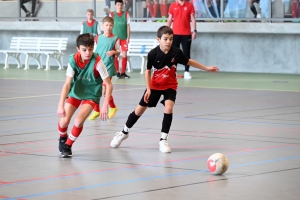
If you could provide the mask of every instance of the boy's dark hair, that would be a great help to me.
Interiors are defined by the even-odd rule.
[[[166,26],[163,26],[159,28],[157,32],[157,37],[160,38],[161,38],[163,34],[167,34],[171,35],[172,34],[173,36],[173,31],[170,27]]]
[[[123,5],[123,0],[115,0],[115,5],[118,3],[122,3]]]
[[[92,35],[88,33],[84,33],[86,34],[82,34],[77,37],[76,41],[76,45],[79,49],[80,45],[87,47],[91,47],[94,46],[94,39],[93,35]]]
[[[114,19],[111,17],[108,16],[104,17],[102,21],[103,23],[108,22],[114,24]]]

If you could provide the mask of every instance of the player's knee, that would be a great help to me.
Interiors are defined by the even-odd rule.
[[[84,122],[82,119],[76,118],[74,121],[74,125],[77,127],[82,127]]]
[[[169,114],[173,113],[173,106],[167,105],[166,105],[164,109],[164,113]]]
[[[62,118],[59,123],[61,128],[64,128],[68,126],[70,122],[71,121],[64,118]]]

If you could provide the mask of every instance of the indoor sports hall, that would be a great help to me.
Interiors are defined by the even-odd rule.
[[[0,199],[13,199],[22,200],[29,199],[58,200],[62,199],[87,200],[107,199],[118,200],[195,200],[203,199],[246,200],[260,199],[265,200],[299,200],[300,148],[300,89],[299,24],[300,20],[293,11],[298,8],[294,1],[280,0],[254,2],[255,6],[261,6],[261,18],[254,18],[247,2],[235,5],[231,0],[192,1],[197,14],[197,38],[192,41],[191,58],[207,66],[216,66],[221,70],[217,73],[206,72],[190,67],[191,80],[180,77],[184,72],[184,66],[177,65],[178,87],[176,101],[173,112],[173,119],[168,139],[172,153],[161,153],[159,148],[164,106],[159,103],[156,108],[149,108],[130,130],[128,139],[124,140],[119,148],[111,148],[110,143],[117,132],[121,131],[129,115],[138,104],[146,88],[144,68],[141,57],[131,55],[126,72],[131,78],[112,79],[114,99],[119,109],[114,117],[105,121],[97,120],[86,120],[83,131],[72,147],[73,157],[63,159],[58,148],[59,134],[57,128],[59,118],[56,113],[62,88],[65,81],[69,55],[76,52],[76,38],[79,34],[81,22],[85,20],[85,11],[91,7],[95,12],[94,18],[101,23],[104,13],[105,1],[46,1],[37,0],[34,15],[26,15],[17,1],[0,1],[1,12],[0,18]],[[131,16],[131,39],[155,40],[157,29],[166,23],[159,13],[155,18],[144,17],[142,12],[145,1],[133,0],[125,3],[125,7],[131,5],[128,11]],[[12,51],[13,37],[23,38],[34,37],[37,41],[43,38],[67,38],[64,50],[56,57],[52,55],[48,58],[49,51],[40,54],[36,50],[15,52],[6,57],[8,51]],[[222,153],[229,159],[229,167],[223,175],[215,175],[210,172],[207,165],[208,158],[214,153]],[[28,1],[23,4],[31,12],[32,1]],[[114,9],[114,1],[111,1],[110,9]],[[208,5],[213,5],[214,14]],[[8,12],[12,7],[16,12]],[[218,6],[222,8],[219,14]]]

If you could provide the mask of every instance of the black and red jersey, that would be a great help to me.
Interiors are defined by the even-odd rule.
[[[167,54],[166,54],[161,50],[159,44],[157,47],[151,50],[148,54],[148,56],[147,69],[150,70],[154,67],[154,71],[150,84],[150,88],[156,90],[161,90],[172,89],[177,90],[178,84],[176,76],[176,72],[177,64],[180,64],[185,65],[188,63],[189,59],[183,53],[180,49],[172,46]]]

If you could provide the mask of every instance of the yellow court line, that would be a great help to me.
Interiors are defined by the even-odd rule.
[[[282,90],[266,89],[258,89],[242,88],[233,88],[217,87],[209,87],[193,86],[178,86],[181,87],[190,87],[195,88],[210,89],[221,89],[232,90],[230,89],[235,90],[243,90],[258,91],[265,91],[280,92],[294,92],[299,93],[300,91],[294,90]]]
[[[61,94],[49,94],[47,95],[42,95],[30,96],[18,97],[4,98],[0,98],[0,101],[9,100],[25,99],[36,98],[46,97],[53,96],[57,96]],[[118,91],[133,90],[141,89],[145,89],[144,87],[142,88],[136,88],[126,89],[122,89],[114,90],[114,92]]]
[[[53,96],[57,96],[61,94],[48,94],[50,95],[45,95],[31,96],[18,97],[4,98],[0,98],[0,101],[7,100],[12,100],[21,99],[36,98],[44,97]]]
[[[65,82],[65,80],[54,80],[40,79],[29,79],[15,78],[0,78],[0,79],[11,80],[18,80],[33,81],[44,81],[59,82]]]
[[[294,92],[299,93],[300,91],[294,90],[284,90],[266,89],[259,89],[241,88],[234,88],[228,87],[230,88],[224,87],[210,87],[192,86],[180,86],[179,84],[178,88],[194,88],[211,89],[220,89],[231,90],[229,89],[236,90],[241,90],[258,91],[265,91],[282,92]],[[63,82],[65,81],[59,80],[53,80],[35,79],[28,79],[10,78],[2,78],[5,79],[9,79],[26,80],[43,81],[50,81]],[[145,84],[123,83],[113,83],[113,85],[144,85],[146,89],[146,85]],[[116,91],[115,89],[114,91]]]

